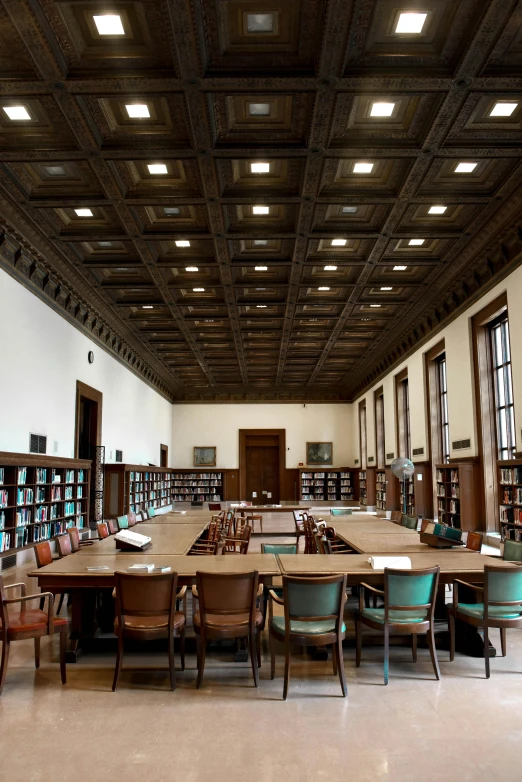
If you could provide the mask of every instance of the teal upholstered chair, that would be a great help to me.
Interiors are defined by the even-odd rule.
[[[154,507],[151,506],[147,509],[148,517],[150,519],[156,516]]]
[[[129,527],[128,516],[124,515],[125,516],[121,516],[117,517],[117,522],[119,530],[126,529]]]
[[[448,608],[450,632],[450,660],[454,660],[455,648],[455,618],[474,626],[483,628],[485,649],[488,649],[488,632],[491,627],[500,629],[502,656],[506,656],[506,629],[522,627],[522,567],[498,566],[484,566],[484,586],[479,586],[456,580],[453,585],[453,604]],[[463,585],[482,595],[483,602],[475,603],[460,603],[458,597],[458,585]],[[489,654],[485,654],[485,664],[486,678],[490,678],[490,663]]]
[[[330,508],[330,515],[333,516],[346,516],[353,515],[353,510],[348,508]]]
[[[413,662],[417,661],[417,635],[426,634],[431,658],[436,677],[441,678],[437,659],[434,636],[434,611],[440,568],[438,567],[416,570],[384,569],[384,591],[362,583],[359,595],[359,611],[356,621],[356,666],[360,667],[362,643],[362,624],[384,633],[384,685],[388,684],[389,672],[389,634],[412,634],[412,652]],[[365,607],[365,590],[384,597],[384,607],[378,608]]]
[[[285,648],[285,667],[283,699],[287,698],[289,684],[291,643],[303,646],[317,646],[332,645],[334,674],[338,673],[343,695],[347,696],[347,691],[342,646],[346,628],[343,619],[345,601],[346,575],[334,575],[325,577],[297,577],[283,576],[283,600],[273,590],[269,591],[273,601],[284,606],[284,616],[271,616],[269,635],[271,659],[271,679],[275,674],[275,656],[274,639],[283,643]]]
[[[407,528],[415,530],[417,527],[417,518],[408,516],[407,515],[403,515],[402,520],[402,526],[404,526]]]
[[[504,542],[503,558],[505,561],[522,562],[522,542],[514,541],[507,539]]]
[[[261,553],[278,555],[276,554],[297,554],[297,544],[271,544],[261,543]]]

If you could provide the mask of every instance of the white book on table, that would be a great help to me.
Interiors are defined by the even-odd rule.
[[[128,567],[126,571],[137,572],[152,572],[154,569],[154,564],[143,564],[134,564]]]
[[[370,556],[368,561],[374,570],[384,570],[385,568],[402,569],[411,569],[411,561],[409,557],[399,556]]]
[[[151,537],[142,534],[136,533],[127,529],[125,529],[120,531],[115,535],[115,539],[134,546],[140,548],[144,546],[151,542]]]

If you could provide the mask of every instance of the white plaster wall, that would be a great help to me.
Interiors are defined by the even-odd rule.
[[[122,450],[124,462],[142,464],[151,463],[160,464],[160,442],[170,446],[172,431],[172,405],[5,272],[0,269],[0,325],[2,364],[0,379],[0,450],[27,453],[29,449],[29,432],[48,436],[47,454],[71,458],[74,454],[76,381],[80,380],[103,393],[102,442],[106,447],[106,461],[114,461],[115,449]],[[87,357],[90,350],[94,351],[95,359],[92,365],[88,364]],[[57,440],[58,450],[54,453],[53,446]]]
[[[282,404],[272,403],[256,404],[175,404],[173,412],[172,464],[178,467],[191,467],[193,463],[193,446],[217,446],[217,466],[221,468],[239,468],[239,429],[258,428],[286,429],[286,468],[296,468],[300,462],[306,463],[306,441],[333,441],[333,456],[334,466],[352,466],[354,456],[353,446],[358,433],[353,427],[350,404]]]

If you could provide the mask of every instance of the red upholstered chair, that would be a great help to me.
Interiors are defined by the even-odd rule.
[[[108,527],[110,535],[113,535],[118,533],[119,529],[117,522],[115,519],[108,519],[106,523]]]
[[[70,555],[72,552],[72,548],[70,536],[68,534],[64,534],[56,537],[56,544],[58,553],[60,558]]]
[[[42,541],[34,546],[34,550],[37,567],[39,569],[50,564],[54,561],[51,548],[49,541]],[[64,593],[62,592],[56,591],[52,594],[60,594],[60,600],[58,610],[59,614],[63,603]],[[43,610],[44,604],[44,598],[42,597],[40,601],[40,610]]]
[[[134,512],[130,512],[127,514],[128,520],[128,526],[130,527],[135,526],[138,522],[136,515]]]
[[[40,661],[40,637],[47,635],[52,635],[56,632],[60,632],[60,666],[62,683],[66,684],[66,666],[67,620],[54,616],[54,594],[47,592],[27,596],[24,582],[5,586],[0,575],[0,636],[2,643],[2,654],[0,668],[0,695],[3,689],[8,665],[10,646],[11,641],[34,639],[35,661],[35,667],[39,669]],[[42,599],[49,602],[47,611],[29,607],[28,602]],[[6,593],[17,588],[21,589],[21,596],[8,598]],[[20,611],[8,611],[8,605],[20,604]]]
[[[77,527],[70,527],[67,531],[70,538],[72,551],[74,553],[80,551],[82,547],[87,546],[93,545],[95,541],[91,540],[85,541],[81,541],[79,535],[79,531]]]
[[[108,537],[109,537],[109,531],[107,523],[103,522],[101,522],[97,524],[97,530],[99,539],[104,539]]]
[[[473,532],[469,531],[467,534],[466,547],[467,549],[480,552],[482,547],[482,543],[483,537],[481,533]]]

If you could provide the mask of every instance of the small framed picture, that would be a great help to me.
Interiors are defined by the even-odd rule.
[[[333,465],[333,442],[307,442],[306,449],[307,458],[306,459],[307,465]]]
[[[212,467],[216,466],[216,446],[207,447],[194,447],[194,466],[205,467]]]

